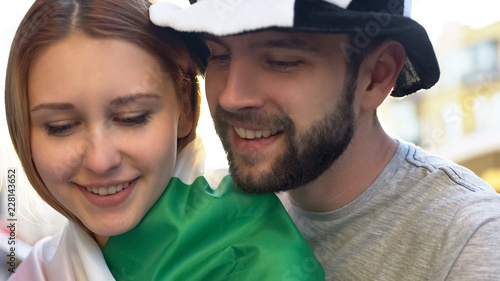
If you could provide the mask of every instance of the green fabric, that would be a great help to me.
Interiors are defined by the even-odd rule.
[[[132,230],[122,235],[111,237],[103,249],[103,254],[113,276],[118,280],[165,280],[186,281],[207,280],[211,281],[236,280],[262,281],[267,280],[325,280],[324,271],[309,247],[275,195],[248,195],[238,189],[227,175],[216,190],[211,189],[204,177],[198,177],[192,185],[186,185],[177,178],[173,178],[160,198],[139,224]]]

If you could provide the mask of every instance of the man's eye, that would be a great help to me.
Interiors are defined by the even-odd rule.
[[[143,125],[147,124],[150,121],[151,115],[150,113],[146,113],[138,116],[128,117],[120,117],[115,119],[115,121],[122,123],[126,126],[130,126]]]
[[[209,57],[209,61],[211,62],[220,63],[224,63],[229,61],[230,60],[230,56],[226,54],[222,54],[224,55],[212,55]]]
[[[291,68],[296,67],[300,65],[300,61],[289,61],[273,60],[269,59],[265,61],[267,62],[266,63],[272,67],[277,69],[280,70],[286,70]]]

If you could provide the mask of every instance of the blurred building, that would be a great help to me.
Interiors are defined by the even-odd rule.
[[[441,69],[441,78],[437,85],[431,89],[400,100],[389,99],[382,107],[380,114],[383,123],[388,127],[392,134],[414,143],[435,154],[443,156],[472,170],[500,192],[500,30],[500,21],[478,31],[456,24],[448,24],[435,47]]]

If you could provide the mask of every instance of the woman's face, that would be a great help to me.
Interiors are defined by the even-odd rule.
[[[38,55],[31,65],[28,82],[31,129],[31,141],[33,160],[42,179],[50,191],[61,204],[80,219],[85,226],[96,235],[98,243],[103,246],[108,236],[120,234],[134,228],[163,192],[171,177],[175,163],[177,138],[187,134],[193,124],[183,118],[172,80],[161,68],[157,59],[136,45],[124,41],[112,39],[94,39],[80,35],[73,35],[51,46]]]

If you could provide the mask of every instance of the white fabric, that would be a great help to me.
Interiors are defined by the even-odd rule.
[[[327,2],[331,3],[344,9],[346,9],[352,1],[353,0],[324,0]]]
[[[72,281],[104,281],[115,280],[108,269],[101,251],[96,242],[80,227],[72,222],[68,222],[62,232],[53,237],[46,237],[36,243],[27,259],[23,261],[16,271],[8,280],[11,281],[24,281],[28,280],[33,281],[57,280]]]
[[[166,2],[160,2],[150,7],[150,18],[153,23],[160,26],[168,26],[180,31],[205,32],[218,36],[222,36],[271,27],[293,27],[294,5],[295,1],[291,0],[212,0],[204,0],[194,4],[190,7],[185,9],[180,8],[174,4]]]
[[[218,36],[224,36],[237,34],[272,27],[279,27],[288,28],[293,27],[294,19],[294,9],[296,0],[202,0],[184,9],[171,2],[160,2],[155,4],[150,7],[150,18],[153,23],[160,26],[170,27],[179,31],[190,32],[203,32]],[[346,10],[353,0],[323,0]],[[412,0],[404,0],[404,16],[410,17]]]
[[[180,179],[184,184],[191,185],[199,176],[203,175],[212,189],[216,189],[218,185],[225,176],[229,174],[228,169],[214,169],[205,171],[206,153],[204,145],[201,138],[197,138],[186,146],[182,150],[178,155],[176,164],[174,169],[173,176]]]
[[[172,177],[176,177],[180,179],[184,184],[190,185],[194,182],[196,178],[205,173],[206,152],[201,138],[196,138],[182,149],[177,156],[177,158]]]

